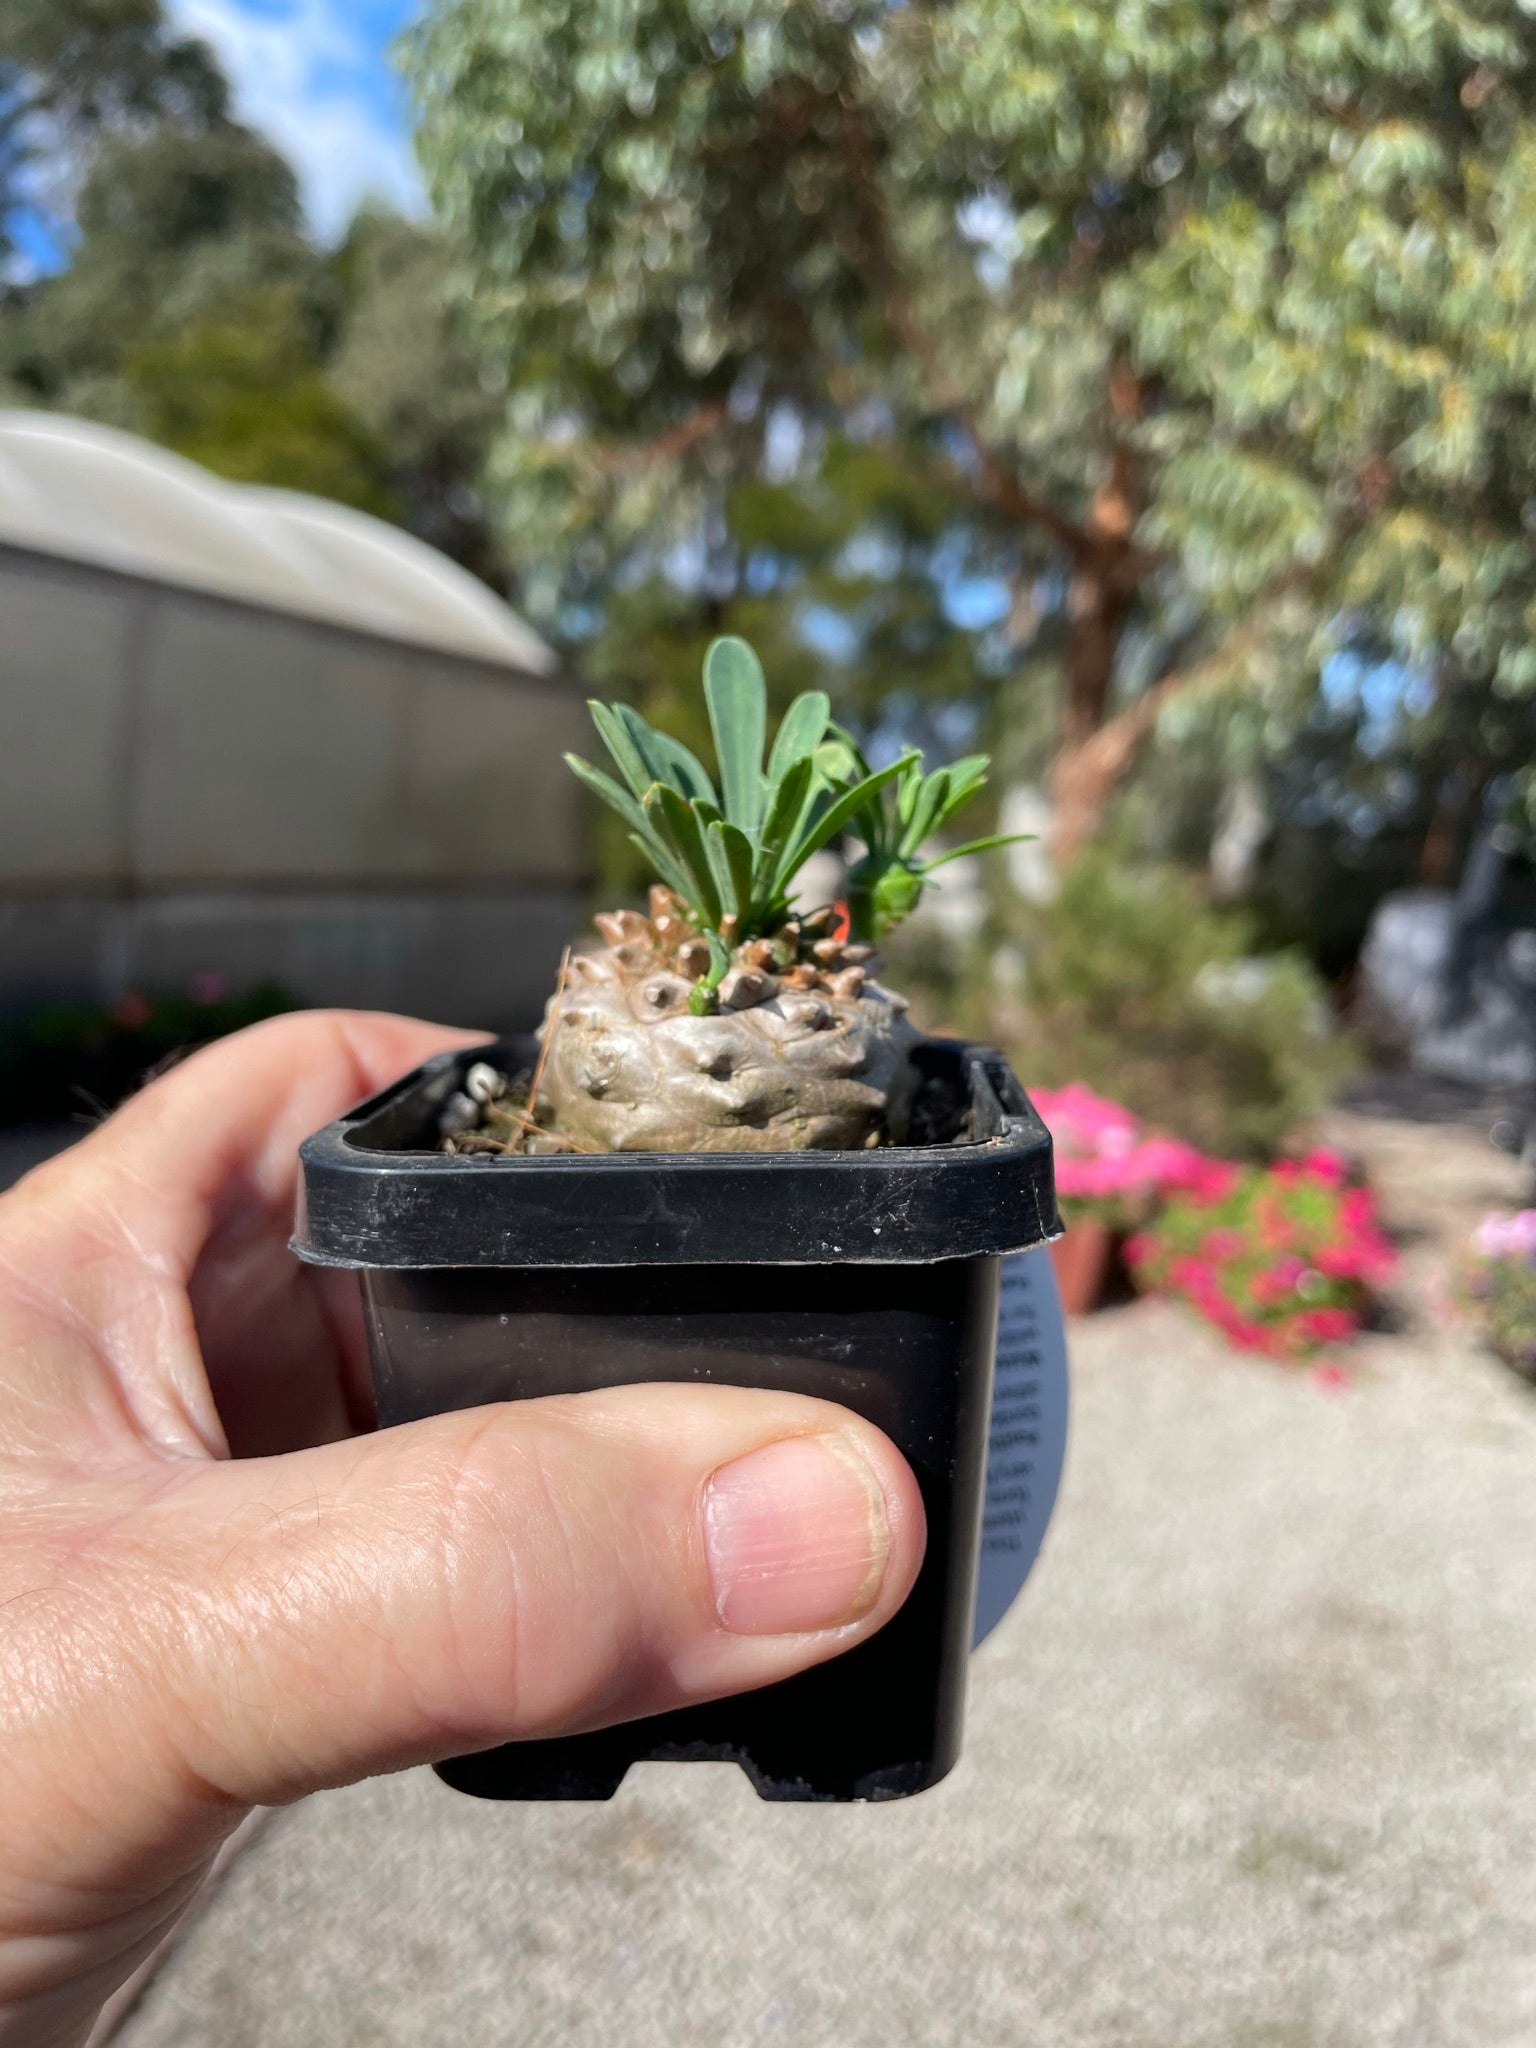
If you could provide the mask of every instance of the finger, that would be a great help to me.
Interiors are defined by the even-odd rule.
[[[925,1545],[922,1501],[909,1467],[875,1427],[821,1401],[751,1390],[654,1385],[471,1410],[273,1461],[188,1472],[175,1495],[156,1502],[133,1534],[157,1577],[153,1597],[121,1604],[118,1631],[140,1701],[127,1718],[168,1732],[177,1781],[234,1802],[276,1803],[362,1775],[501,1742],[596,1726],[775,1681],[851,1646],[884,1625],[910,1591]],[[119,1709],[114,1761],[125,1738]]]
[[[92,1410],[105,1429],[127,1419],[142,1438],[173,1454],[220,1454],[227,1444],[202,1360],[187,1291],[196,1278],[197,1313],[210,1330],[210,1360],[217,1378],[227,1358],[244,1366],[250,1331],[265,1330],[265,1398],[273,1412],[284,1408],[283,1361],[299,1376],[314,1374],[325,1329],[317,1295],[307,1299],[313,1325],[277,1348],[273,1333],[290,1329],[282,1311],[295,1290],[307,1287],[284,1249],[291,1224],[298,1144],[307,1134],[428,1055],[482,1036],[408,1019],[349,1012],[306,1012],[273,1020],[219,1041],[152,1083],[71,1151],[33,1173],[0,1204],[0,1267],[7,1281],[5,1371],[9,1385],[30,1372],[29,1391]]]

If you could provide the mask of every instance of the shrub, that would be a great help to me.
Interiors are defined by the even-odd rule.
[[[1491,1349],[1503,1360],[1527,1376],[1536,1378],[1536,1209],[1512,1213],[1492,1212],[1478,1226],[1461,1278],[1461,1298]]]
[[[1213,1161],[1204,1185],[1172,1198],[1149,1228],[1128,1242],[1127,1258],[1138,1286],[1179,1297],[1218,1326],[1235,1345],[1283,1359],[1300,1360],[1356,1335],[1394,1261],[1393,1251],[1377,1225],[1370,1190],[1348,1182],[1342,1161],[1333,1153],[1318,1151],[1264,1170]]]
[[[1266,1158],[1327,1103],[1353,1061],[1352,1049],[1333,1021],[1324,986],[1299,952],[1252,957],[1252,927],[1241,914],[1211,909],[1195,883],[1169,869],[1139,870],[1091,852],[1067,870],[1055,901],[1026,910],[1020,929],[1026,960],[1022,1013],[1005,1035],[1027,1087],[1080,1080],[1111,1095],[1144,1120],[1210,1152]]]
[[[130,989],[109,1006],[80,1002],[43,1005],[0,1019],[0,1125],[63,1120],[87,1110],[110,1111],[159,1067],[201,1044],[298,1006],[295,998],[276,982],[241,990],[231,990],[219,975],[197,976],[186,991],[152,994]]]

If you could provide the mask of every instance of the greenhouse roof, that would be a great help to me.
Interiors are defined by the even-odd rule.
[[[227,482],[195,464],[121,431],[60,415],[0,408],[0,543],[520,671],[545,675],[557,665],[552,651],[499,597],[451,559],[402,530],[347,507],[299,493]]]

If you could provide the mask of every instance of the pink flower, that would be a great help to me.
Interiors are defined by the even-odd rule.
[[[1349,1376],[1344,1367],[1333,1361],[1322,1361],[1314,1367],[1312,1376],[1315,1385],[1325,1393],[1336,1394],[1345,1390],[1349,1384]]]
[[[1301,1170],[1308,1176],[1336,1187],[1344,1186],[1348,1171],[1347,1163],[1339,1153],[1329,1148],[1315,1148],[1300,1161]]]
[[[1169,1280],[1175,1286],[1201,1292],[1210,1291],[1214,1282],[1214,1276],[1210,1267],[1203,1258],[1188,1254],[1174,1258],[1169,1271]]]
[[[231,982],[227,976],[215,970],[206,970],[195,975],[188,987],[192,1001],[201,1006],[211,1006],[224,1001],[231,992]]]
[[[1268,1351],[1273,1348],[1274,1338],[1262,1325],[1234,1313],[1223,1321],[1223,1326],[1231,1341],[1242,1349]]]
[[[1491,1212],[1482,1219],[1473,1235],[1473,1247],[1480,1256],[1492,1259],[1509,1259],[1524,1263],[1536,1264],[1536,1208],[1513,1213]]]
[[[1319,1342],[1335,1342],[1351,1337],[1358,1327],[1358,1319],[1348,1310],[1332,1307],[1304,1311],[1297,1319],[1299,1326],[1309,1338]]]
[[[1256,1276],[1252,1284],[1252,1292],[1255,1299],[1265,1304],[1278,1302],[1296,1290],[1306,1269],[1302,1260],[1292,1254],[1281,1259],[1274,1265]]]
[[[144,994],[134,989],[120,995],[113,1007],[112,1014],[116,1022],[130,1030],[142,1029],[150,1020],[153,1013],[152,1004]]]
[[[1153,1137],[1144,1141],[1133,1155],[1140,1175],[1149,1186],[1166,1193],[1186,1190],[1202,1183],[1213,1163],[1192,1147],[1173,1139]]]
[[[1055,1141],[1058,1153],[1077,1158],[1122,1157],[1134,1148],[1141,1134],[1138,1120],[1120,1105],[1098,1096],[1081,1084],[1074,1083],[1057,1090],[1032,1090],[1032,1101]]]
[[[1233,1163],[1205,1158],[1197,1171],[1192,1170],[1186,1191],[1198,1201],[1213,1204],[1223,1201],[1232,1193],[1240,1177],[1241,1169]]]
[[[1201,1240],[1200,1251],[1205,1258],[1215,1261],[1229,1260],[1240,1255],[1244,1247],[1244,1239],[1241,1231],[1231,1228],[1218,1228],[1207,1232]]]

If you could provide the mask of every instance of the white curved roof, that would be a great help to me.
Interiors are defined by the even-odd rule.
[[[553,653],[509,607],[459,565],[413,536],[358,511],[307,495],[233,483],[135,436],[75,418],[0,408],[0,542],[516,669],[546,674],[556,666]]]

